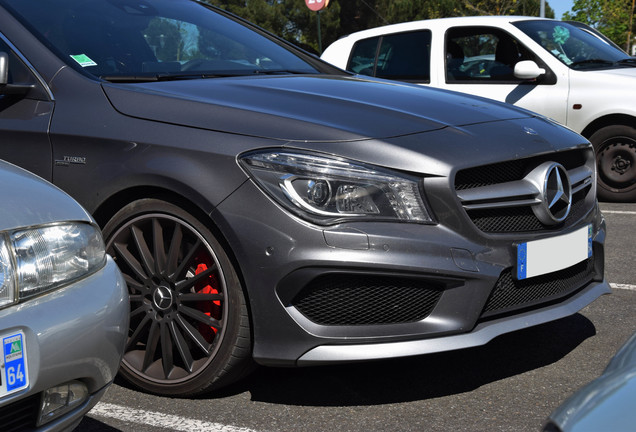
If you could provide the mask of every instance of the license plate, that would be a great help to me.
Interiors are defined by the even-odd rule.
[[[25,388],[28,386],[28,376],[25,339],[25,334],[21,331],[0,336],[3,345],[2,360],[2,365],[0,377],[1,381],[0,386],[0,397],[7,395]]]
[[[592,256],[592,224],[570,233],[549,238],[522,243],[517,245],[517,260],[516,279],[521,280],[549,273],[567,268],[587,259]]]

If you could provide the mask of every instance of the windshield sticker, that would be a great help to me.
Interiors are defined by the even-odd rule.
[[[81,67],[96,66],[97,64],[85,54],[80,54],[76,55],[71,55],[70,57],[74,59]]]
[[[571,59],[566,55],[563,45],[569,40],[570,36],[570,31],[566,28],[562,26],[555,26],[552,36],[552,40],[557,44],[557,49],[553,49],[551,52],[558,58],[567,65],[569,65],[573,63]]]
[[[556,26],[553,33],[553,39],[556,43],[561,44],[565,44],[570,37],[570,32],[567,28],[560,26]]]

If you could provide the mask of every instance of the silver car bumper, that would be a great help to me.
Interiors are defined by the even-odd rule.
[[[108,257],[106,266],[95,274],[60,289],[0,311],[0,328],[3,335],[23,332],[29,387],[0,399],[0,406],[7,406],[66,382],[76,380],[85,384],[89,394],[89,399],[67,414],[43,426],[41,430],[65,430],[80,421],[82,416],[96,404],[108,385],[112,383],[117,373],[127,335],[129,311],[128,293],[125,282],[114,261]]]

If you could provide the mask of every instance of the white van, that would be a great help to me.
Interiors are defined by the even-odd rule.
[[[386,26],[355,33],[340,39],[326,49],[321,58],[339,67],[360,74],[421,84],[482,96],[517,105],[554,119],[586,137],[594,144],[597,152],[598,182],[598,197],[605,200],[628,202],[636,200],[636,58],[631,57],[600,34],[582,24],[535,18],[506,16],[488,17],[478,16],[419,21]]]

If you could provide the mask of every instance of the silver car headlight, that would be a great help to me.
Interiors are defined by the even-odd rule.
[[[433,219],[422,197],[419,187],[419,178],[351,161],[314,154],[285,151],[250,152],[239,158],[241,164],[261,188],[265,190],[287,209],[307,220],[321,224],[329,224],[351,220],[380,220],[425,223],[432,223]]]
[[[0,307],[15,303],[25,299],[54,289],[85,277],[101,268],[105,265],[106,257],[104,244],[99,228],[85,223],[63,223],[0,233]]]

